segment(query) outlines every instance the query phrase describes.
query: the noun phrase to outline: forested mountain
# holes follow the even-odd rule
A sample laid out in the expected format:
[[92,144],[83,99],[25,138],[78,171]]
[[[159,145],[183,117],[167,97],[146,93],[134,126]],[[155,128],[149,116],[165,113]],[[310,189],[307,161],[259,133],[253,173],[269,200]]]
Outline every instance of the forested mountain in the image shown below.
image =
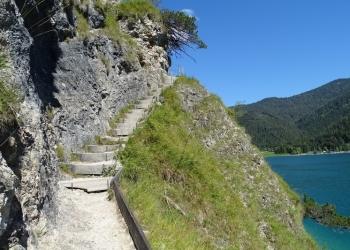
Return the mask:
[[350,150],[350,115],[347,115],[336,122],[332,124],[323,131],[316,135],[304,139],[283,144],[279,146],[275,149],[275,153],[280,154],[286,154],[284,153],[294,154],[305,153],[313,151],[313,152],[332,151],[346,151]]
[[254,144],[263,150],[273,150],[282,145],[290,144],[294,144],[298,141],[306,141],[320,134],[333,124],[350,114],[350,79],[337,79],[318,88],[287,98],[267,98],[255,103],[247,105],[244,105],[240,108],[245,112],[242,116],[238,118],[239,123],[246,128],[246,130],[251,136]]
[[350,90],[342,95],[335,98],[313,112],[311,114],[307,115],[298,121],[297,124],[298,128],[304,131],[308,135],[313,135],[317,134],[321,132],[328,126],[341,118],[346,116],[350,114]]

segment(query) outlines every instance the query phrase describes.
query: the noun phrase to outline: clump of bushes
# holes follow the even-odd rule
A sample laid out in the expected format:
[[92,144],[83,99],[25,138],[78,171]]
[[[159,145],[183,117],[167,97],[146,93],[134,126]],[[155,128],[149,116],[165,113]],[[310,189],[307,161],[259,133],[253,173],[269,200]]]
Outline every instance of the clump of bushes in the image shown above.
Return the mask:
[[56,147],[55,151],[58,158],[61,162],[66,160],[66,156],[65,151],[62,145],[58,143],[56,146]]
[[313,219],[319,223],[320,223],[327,226],[335,227],[350,228],[350,217],[343,216],[336,213],[336,210],[335,205],[332,204],[327,202],[327,203],[321,205],[316,202],[313,198],[309,198],[306,194],[304,194],[303,203],[304,201],[305,211],[305,217],[307,217]]

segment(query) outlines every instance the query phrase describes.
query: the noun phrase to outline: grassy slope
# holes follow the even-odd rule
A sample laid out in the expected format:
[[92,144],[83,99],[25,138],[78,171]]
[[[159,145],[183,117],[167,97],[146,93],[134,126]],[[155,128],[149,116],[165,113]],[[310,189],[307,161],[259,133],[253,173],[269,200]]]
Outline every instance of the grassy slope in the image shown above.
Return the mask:
[[[221,102],[216,96],[210,95],[195,80],[182,77],[177,80],[175,87],[168,89],[163,93],[165,103],[159,106],[129,141],[125,149],[119,156],[124,166],[121,185],[131,207],[145,230],[149,232],[148,237],[153,249],[265,249],[270,245],[278,249],[316,249],[315,244],[303,230],[301,221],[302,217],[299,199],[280,178],[276,177],[265,163],[261,162],[261,156],[250,144],[246,136],[230,118]],[[202,98],[186,106],[183,101],[188,93],[195,93]],[[203,146],[204,141],[216,142],[207,147]],[[176,208],[175,204],[184,211],[184,215]],[[171,199],[168,203],[165,196]],[[189,112],[183,111],[189,108]]]

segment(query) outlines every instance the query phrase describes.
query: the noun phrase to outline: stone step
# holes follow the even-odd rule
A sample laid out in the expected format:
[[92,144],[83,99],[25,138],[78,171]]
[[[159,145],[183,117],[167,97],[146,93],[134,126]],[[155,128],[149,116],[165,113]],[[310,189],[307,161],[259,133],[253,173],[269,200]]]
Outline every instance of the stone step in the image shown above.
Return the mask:
[[135,104],[134,107],[136,109],[148,109],[150,105],[148,104]]
[[146,100],[152,100],[152,102],[155,97],[156,96],[151,94],[146,96],[145,96],[141,99]]
[[153,99],[144,99],[142,100],[138,100],[138,104],[143,104],[150,105],[151,104]]
[[110,182],[111,184],[112,177],[106,177],[104,178],[93,178],[95,179],[87,178],[76,178],[71,180],[65,181],[61,181],[60,180],[59,185],[69,188],[82,189],[86,191],[87,192],[91,192],[106,191],[110,186]]
[[117,163],[113,160],[109,160],[111,161],[104,161],[91,163],[83,162],[73,162],[65,163],[65,164],[73,173],[85,175],[101,175],[104,167],[112,167]]
[[131,109],[125,114],[131,113],[136,114],[143,115],[144,111],[139,109]]
[[132,134],[133,133],[133,129],[127,128],[119,128],[115,129],[112,129],[110,130],[113,135],[116,136],[127,136]]
[[125,114],[123,119],[124,121],[127,120],[137,120],[141,118],[142,117],[143,117],[144,110],[142,109],[138,109],[143,112],[141,113],[127,113]]
[[136,128],[136,126],[137,122],[131,123],[128,122],[124,123],[119,123],[115,124],[116,128],[119,129],[132,129]]
[[79,158],[81,162],[93,162],[108,161],[113,159],[115,155],[115,152],[113,151],[109,152],[95,153],[75,153]]
[[137,116],[129,118],[122,119],[119,123],[116,124],[125,124],[121,126],[125,127],[134,127],[135,125],[138,121],[139,120],[143,117],[139,116],[135,117]]
[[124,114],[124,117],[137,117],[135,116],[139,117],[144,115],[145,113],[145,111],[141,109],[132,109],[131,111]]
[[111,136],[103,136],[100,138],[103,142],[110,143],[108,142],[115,143],[122,143],[128,141],[128,136],[113,137]]
[[88,145],[87,147],[87,151],[93,153],[99,153],[113,151],[118,150],[120,145]]

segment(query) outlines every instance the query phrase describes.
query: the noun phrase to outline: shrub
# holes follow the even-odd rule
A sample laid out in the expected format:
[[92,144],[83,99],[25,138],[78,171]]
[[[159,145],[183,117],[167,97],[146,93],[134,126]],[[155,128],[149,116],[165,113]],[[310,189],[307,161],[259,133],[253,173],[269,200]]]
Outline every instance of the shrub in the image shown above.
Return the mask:
[[65,152],[65,151],[61,144],[58,143],[56,146],[56,147],[55,151],[57,156],[60,161],[64,161],[66,159]]
[[104,167],[102,171],[102,175],[105,177],[111,176],[115,176],[117,172],[115,168],[115,166],[112,166],[108,167]]
[[4,71],[8,66],[9,62],[6,49],[5,43],[5,39],[0,35],[0,132],[4,132],[10,127],[14,126],[17,122],[16,117],[16,110],[18,107],[19,102],[19,98],[15,88],[12,84],[12,87],[7,81],[7,75]]
[[115,194],[113,189],[112,188],[108,188],[107,193],[107,198],[109,201],[114,200],[115,200]]
[[74,13],[76,16],[78,38],[84,40],[90,37],[91,35],[89,29],[90,28],[88,22],[88,21],[84,16],[78,9],[74,9]]

